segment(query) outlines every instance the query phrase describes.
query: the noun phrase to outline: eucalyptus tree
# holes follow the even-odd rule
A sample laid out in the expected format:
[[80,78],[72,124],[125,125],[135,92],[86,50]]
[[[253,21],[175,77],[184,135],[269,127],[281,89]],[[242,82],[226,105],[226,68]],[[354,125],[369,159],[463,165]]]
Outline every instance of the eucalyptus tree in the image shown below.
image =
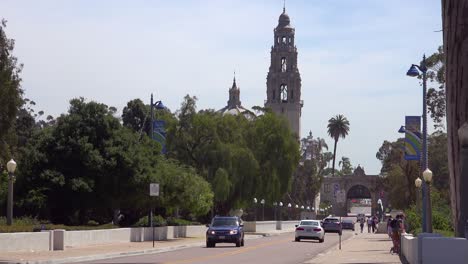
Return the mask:
[[14,145],[15,135],[12,130],[20,107],[23,103],[22,97],[23,91],[21,88],[21,79],[20,74],[24,65],[18,63],[17,58],[13,54],[15,41],[7,37],[5,30],[7,21],[5,19],[1,19],[0,24],[0,164],[6,164],[6,161],[11,158],[13,153],[12,149],[12,145]]
[[347,118],[340,114],[334,117],[330,118],[328,122],[328,135],[334,139],[333,164],[332,167],[332,174],[334,177],[335,171],[335,166],[336,152],[337,144],[339,139],[342,138],[344,139],[348,134],[350,129],[350,124]]

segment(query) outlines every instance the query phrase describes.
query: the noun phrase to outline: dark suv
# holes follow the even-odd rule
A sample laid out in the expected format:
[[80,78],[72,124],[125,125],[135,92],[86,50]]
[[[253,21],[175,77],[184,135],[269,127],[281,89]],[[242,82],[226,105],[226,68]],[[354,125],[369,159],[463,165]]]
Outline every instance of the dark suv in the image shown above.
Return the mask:
[[241,219],[237,217],[217,216],[212,219],[211,225],[207,225],[208,229],[206,233],[206,248],[215,247],[216,243],[235,243],[237,247],[244,246],[244,237],[243,224]]

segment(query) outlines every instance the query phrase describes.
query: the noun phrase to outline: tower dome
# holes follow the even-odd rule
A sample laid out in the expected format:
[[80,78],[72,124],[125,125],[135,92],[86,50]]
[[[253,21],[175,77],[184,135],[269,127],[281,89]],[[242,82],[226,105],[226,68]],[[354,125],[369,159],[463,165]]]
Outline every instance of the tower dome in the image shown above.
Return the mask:
[[286,12],[285,13],[285,8],[283,8],[283,11],[279,17],[278,26],[279,27],[286,27],[290,25],[290,18]]

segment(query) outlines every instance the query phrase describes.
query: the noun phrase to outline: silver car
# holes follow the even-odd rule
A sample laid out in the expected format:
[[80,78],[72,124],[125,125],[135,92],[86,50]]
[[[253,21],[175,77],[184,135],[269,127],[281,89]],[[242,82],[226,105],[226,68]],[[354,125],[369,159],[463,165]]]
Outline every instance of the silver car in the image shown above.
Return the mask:
[[302,239],[310,239],[319,240],[320,244],[324,242],[325,231],[324,230],[320,225],[320,221],[316,220],[303,220],[298,224],[300,225],[296,225],[295,236],[295,241],[299,242]]

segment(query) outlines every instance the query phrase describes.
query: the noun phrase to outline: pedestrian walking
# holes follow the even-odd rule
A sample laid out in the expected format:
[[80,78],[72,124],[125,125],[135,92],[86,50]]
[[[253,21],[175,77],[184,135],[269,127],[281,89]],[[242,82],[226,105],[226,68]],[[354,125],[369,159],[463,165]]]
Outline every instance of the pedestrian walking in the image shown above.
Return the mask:
[[363,230],[365,221],[363,217],[361,217],[359,221],[360,223],[361,234],[362,232],[363,234]]
[[373,222],[372,218],[370,217],[368,217],[367,220],[368,233],[372,232],[371,231],[372,226]]
[[392,220],[392,216],[390,216],[387,220],[387,233],[390,239],[391,237],[392,239],[392,230],[390,224],[393,219]]
[[372,218],[372,233],[375,233],[377,230],[378,218],[374,215]]
[[390,250],[391,253],[394,253],[399,254],[400,250],[400,241],[401,235],[403,228],[402,215],[397,215],[396,218],[391,221],[390,226],[392,230],[392,238],[393,246]]

